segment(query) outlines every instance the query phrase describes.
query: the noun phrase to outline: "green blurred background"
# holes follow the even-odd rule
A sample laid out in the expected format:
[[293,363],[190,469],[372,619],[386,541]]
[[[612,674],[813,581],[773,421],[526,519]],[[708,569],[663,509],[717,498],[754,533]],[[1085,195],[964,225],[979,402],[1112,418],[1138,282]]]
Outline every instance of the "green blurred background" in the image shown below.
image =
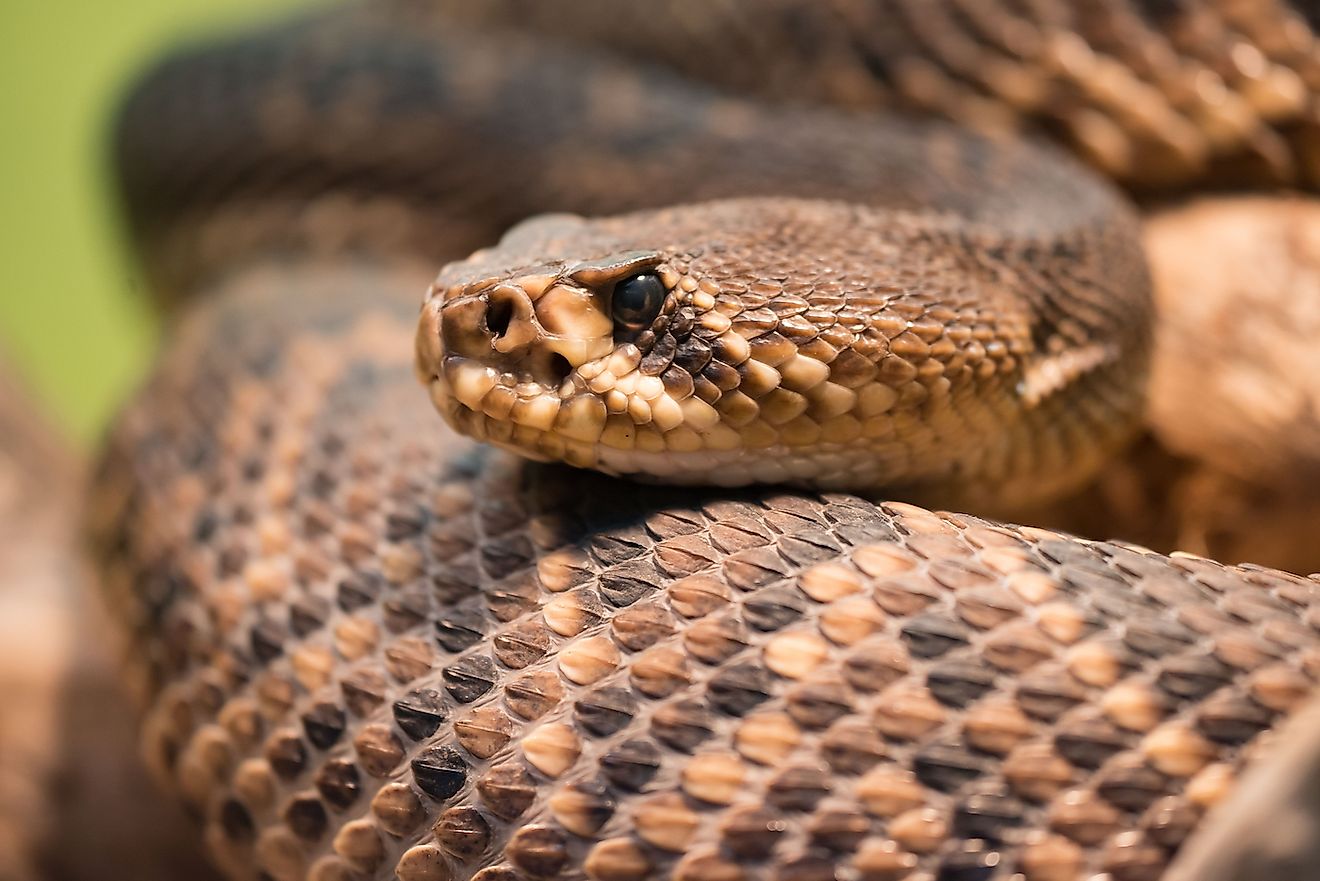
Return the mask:
[[132,75],[173,42],[187,36],[278,13],[299,0],[125,0],[115,3],[0,0],[0,201],[0,249],[5,277],[0,288],[0,343],[57,420],[82,444],[94,442],[112,411],[133,386],[149,362],[155,344],[156,324],[140,291],[140,275],[123,250],[104,150],[110,113]]

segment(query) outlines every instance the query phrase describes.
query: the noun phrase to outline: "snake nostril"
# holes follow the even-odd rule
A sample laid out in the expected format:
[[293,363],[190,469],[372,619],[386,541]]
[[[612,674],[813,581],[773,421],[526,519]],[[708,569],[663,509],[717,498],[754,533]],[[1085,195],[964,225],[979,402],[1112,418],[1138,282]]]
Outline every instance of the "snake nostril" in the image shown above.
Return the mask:
[[497,299],[492,298],[485,316],[486,327],[495,339],[499,339],[507,333],[513,317],[514,309],[512,302],[508,299],[502,297]]

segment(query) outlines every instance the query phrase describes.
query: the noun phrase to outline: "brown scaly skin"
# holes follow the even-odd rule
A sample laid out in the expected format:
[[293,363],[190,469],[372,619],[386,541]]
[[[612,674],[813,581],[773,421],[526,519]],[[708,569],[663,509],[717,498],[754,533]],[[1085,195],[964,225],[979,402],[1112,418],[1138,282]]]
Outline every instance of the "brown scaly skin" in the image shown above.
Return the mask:
[[323,264],[252,270],[223,285],[182,327],[157,379],[122,422],[104,476],[130,489],[101,513],[110,596],[138,632],[129,657],[151,702],[145,740],[152,761],[205,819],[207,843],[232,876],[453,878],[580,877],[772,878],[845,866],[866,878],[1155,877],[1207,808],[1221,800],[1267,729],[1307,696],[1320,669],[1320,582],[1267,570],[1238,568],[840,495],[640,488],[476,448],[437,429],[406,357],[416,273]]
[[[193,49],[162,62],[130,96],[120,116],[116,145],[121,182],[134,232],[165,297],[181,296],[191,284],[254,254],[352,251],[426,258],[437,265],[465,256],[535,213],[568,211],[590,216],[731,197],[764,196],[870,202],[924,216],[949,212],[969,222],[968,233],[1012,234],[1044,246],[1075,236],[1099,243],[1106,232],[1121,240],[1134,234],[1122,200],[1067,159],[1039,145],[975,137],[962,129],[889,117],[879,122],[824,107],[766,108],[659,70],[633,65],[595,49],[517,33],[482,34],[420,15],[430,4],[382,3],[300,20],[283,28]],[[1130,273],[1132,256],[1115,268]]]
[[396,2],[425,21],[437,8],[440,27],[453,17],[477,24],[533,29],[560,40],[610,46],[626,56],[642,57],[733,91],[772,99],[873,110],[893,107],[946,118],[987,131],[1046,130],[1107,174],[1142,192],[1157,192],[1211,182],[1263,186],[1320,184],[1320,52],[1312,26],[1320,17],[1310,0],[1025,0],[826,0],[808,4],[792,0],[722,0],[715,9],[700,0],[622,6],[606,0],[554,4],[525,0]]
[[[443,430],[412,375],[415,340],[429,369],[446,316],[415,309],[440,260],[492,240],[500,228],[539,210],[610,213],[730,196],[789,196],[732,208],[851,232],[821,199],[865,198],[888,207],[894,273],[936,269],[909,293],[948,295],[1017,275],[1026,305],[1005,301],[1005,343],[1025,347],[983,380],[1001,396],[1003,437],[1024,440],[1034,415],[1008,392],[1040,356],[1094,342],[1136,355],[1090,363],[1066,394],[1099,376],[1116,390],[1074,441],[1080,474],[1129,428],[1137,403],[1121,373],[1140,370],[1146,332],[1145,277],[1129,212],[1110,190],[1050,151],[907,122],[860,120],[821,108],[765,111],[669,77],[507,35],[487,41],[435,23],[427,7],[403,2],[335,13],[259,38],[182,57],[147,82],[126,111],[120,151],[136,229],[166,299],[195,295],[151,384],[118,423],[99,472],[92,532],[108,596],[129,637],[125,653],[147,710],[146,751],[159,772],[202,818],[214,858],[232,878],[611,879],[859,878],[874,881],[1158,880],[1209,808],[1224,801],[1241,769],[1270,748],[1270,731],[1309,696],[1319,673],[1316,579],[1151,552],[844,494],[642,487],[478,447]],[[682,277],[723,265],[666,229],[695,231],[696,208],[674,209],[644,233],[612,221],[538,220],[444,276],[436,290],[455,304],[493,294],[482,271],[536,296],[527,268],[555,260],[542,297],[562,270],[640,249],[700,308]],[[613,279],[610,259],[574,280],[588,300]],[[1094,120],[1064,92],[1040,118]],[[961,467],[946,460],[910,473],[914,487]],[[985,473],[1026,498],[1021,470]],[[952,482],[949,497],[975,500],[974,484]],[[1127,3],[1076,4],[1103,18]],[[809,12],[778,25],[809,34]],[[1042,494],[1075,479],[1042,477]]]

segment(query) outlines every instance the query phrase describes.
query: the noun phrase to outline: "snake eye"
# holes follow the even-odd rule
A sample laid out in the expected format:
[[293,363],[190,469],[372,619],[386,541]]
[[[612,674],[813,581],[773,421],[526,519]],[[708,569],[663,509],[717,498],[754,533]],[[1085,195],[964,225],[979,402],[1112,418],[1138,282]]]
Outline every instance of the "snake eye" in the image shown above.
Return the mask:
[[650,326],[660,312],[666,297],[666,289],[657,275],[649,272],[643,272],[624,279],[615,286],[612,297],[612,314],[616,327],[632,332],[639,332]]

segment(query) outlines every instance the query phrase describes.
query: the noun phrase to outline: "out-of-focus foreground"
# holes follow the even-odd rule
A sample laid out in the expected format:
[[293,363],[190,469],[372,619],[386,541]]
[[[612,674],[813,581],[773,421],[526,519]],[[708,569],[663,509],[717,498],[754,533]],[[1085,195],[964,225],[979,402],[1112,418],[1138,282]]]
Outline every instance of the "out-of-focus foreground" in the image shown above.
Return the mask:
[[90,598],[78,560],[75,534],[81,471],[75,458],[15,379],[8,363],[0,363],[0,689],[4,697],[0,720],[0,877],[9,881],[80,879],[210,878],[179,809],[160,797],[137,761],[131,703],[122,692],[98,605]]
[[185,32],[210,29],[289,2],[133,0],[120,4],[12,3],[0,5],[0,117],[6,122],[0,153],[0,241],[4,241],[6,280],[0,292],[0,695],[0,878],[10,881],[86,878],[122,879],[209,878],[185,819],[154,788],[137,762],[131,704],[118,687],[115,661],[98,619],[101,611],[81,578],[74,535],[84,452],[148,363],[155,346],[155,323],[129,258],[121,247],[105,148],[107,125],[117,97],[140,64]]

